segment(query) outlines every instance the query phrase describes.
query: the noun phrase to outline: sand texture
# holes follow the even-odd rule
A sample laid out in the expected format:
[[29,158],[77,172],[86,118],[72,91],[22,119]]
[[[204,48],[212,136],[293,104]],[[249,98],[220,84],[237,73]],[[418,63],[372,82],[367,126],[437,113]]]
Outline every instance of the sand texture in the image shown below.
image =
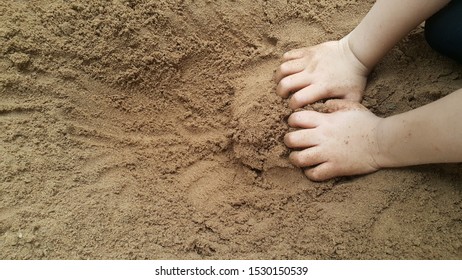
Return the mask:
[[[272,76],[284,51],[340,38],[354,28],[371,6],[373,1],[334,0],[302,1],[124,0],[102,1],[16,1],[0,2],[0,259],[377,259],[462,259],[462,164],[434,165],[380,171],[370,175],[336,179],[321,183],[311,182],[287,161],[288,150],[282,142],[290,112],[285,101],[276,95]],[[391,51],[372,73],[363,104],[380,116],[389,116],[421,106],[462,87],[462,67],[436,53],[425,43],[422,28],[418,28]]]

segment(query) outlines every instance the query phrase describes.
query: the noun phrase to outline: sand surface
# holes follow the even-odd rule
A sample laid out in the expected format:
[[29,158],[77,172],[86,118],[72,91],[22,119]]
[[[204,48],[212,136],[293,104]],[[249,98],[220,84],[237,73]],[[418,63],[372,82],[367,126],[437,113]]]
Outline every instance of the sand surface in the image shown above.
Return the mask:
[[[423,166],[393,170],[383,170],[373,174],[318,183],[311,182],[287,161],[288,152],[281,140],[287,129],[288,103],[275,95],[272,76],[284,51],[340,38],[356,25],[372,5],[372,1],[341,0],[295,1],[128,0],[100,1],[16,1],[0,2],[0,258],[9,259],[293,259],[462,259],[462,168],[460,164]],[[425,43],[421,27],[392,50],[372,74],[363,104],[380,116],[389,116],[421,106],[462,87],[462,67],[432,51]]]

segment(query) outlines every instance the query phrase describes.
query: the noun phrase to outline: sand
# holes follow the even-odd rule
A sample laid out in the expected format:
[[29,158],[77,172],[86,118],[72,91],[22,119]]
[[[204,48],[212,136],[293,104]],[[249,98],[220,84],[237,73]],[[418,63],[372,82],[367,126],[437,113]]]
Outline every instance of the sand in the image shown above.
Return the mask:
[[[285,51],[340,38],[354,28],[371,6],[373,1],[334,0],[304,1],[210,1],[205,0],[163,1],[59,1],[0,1],[0,259],[462,259],[462,168],[461,164],[433,165],[380,171],[370,175],[336,179],[320,183],[311,182],[287,161],[288,150],[282,142],[290,112],[285,101],[276,96],[272,75]],[[372,73],[363,104],[380,116],[389,116],[421,106],[462,87],[462,67],[429,49],[420,26],[394,48]]]

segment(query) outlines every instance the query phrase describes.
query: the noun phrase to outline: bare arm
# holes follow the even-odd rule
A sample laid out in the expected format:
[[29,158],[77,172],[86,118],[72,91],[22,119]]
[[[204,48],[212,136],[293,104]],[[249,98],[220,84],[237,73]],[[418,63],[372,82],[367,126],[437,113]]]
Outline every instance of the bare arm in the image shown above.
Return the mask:
[[447,4],[450,0],[378,0],[359,25],[349,34],[339,41],[327,42],[316,46],[293,50],[284,54],[282,63],[276,72],[275,79],[277,84],[276,93],[285,99],[291,96],[289,105],[293,110],[326,98],[340,98],[355,101],[361,100],[366,84],[368,74],[380,59],[401,39],[411,30],[427,18]]
[[429,17],[449,3],[449,0],[378,0],[358,26],[347,36],[350,49],[363,64],[370,70],[371,70],[386,53],[409,32]]
[[283,97],[287,97],[293,92],[289,105],[295,109],[324,98],[341,97],[324,102],[328,113],[322,113],[314,111],[301,111],[293,113],[289,119],[289,125],[300,129],[286,135],[284,141],[289,148],[294,148],[289,158],[294,165],[304,168],[305,174],[312,180],[319,181],[338,176],[370,173],[385,167],[396,167],[432,163],[462,162],[462,89],[426,106],[401,114],[382,119],[374,115],[362,105],[354,101],[360,101],[364,88],[367,74],[384,55],[403,37],[420,23],[446,5],[450,0],[378,0],[372,9],[357,27],[348,35],[339,41],[329,42],[309,48],[299,49],[284,54],[284,60],[276,74],[278,85],[276,92]]
[[376,161],[382,167],[396,167],[432,163],[462,162],[462,111],[460,107],[462,104],[462,89],[459,89],[446,97],[424,106],[408,112],[383,119],[378,125],[377,134],[377,138],[380,154]]

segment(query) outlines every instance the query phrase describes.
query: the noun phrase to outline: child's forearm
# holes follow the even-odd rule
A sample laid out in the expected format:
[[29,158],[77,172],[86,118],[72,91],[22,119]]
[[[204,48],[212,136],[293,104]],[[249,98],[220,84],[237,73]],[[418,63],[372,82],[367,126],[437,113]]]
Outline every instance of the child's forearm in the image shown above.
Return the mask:
[[451,1],[447,0],[378,0],[369,12],[361,22],[347,37],[349,44],[351,50],[362,63],[370,70],[374,67],[383,56],[400,40],[409,32]]
[[408,112],[383,119],[379,125],[377,132],[380,155],[376,162],[382,167],[396,167],[432,163],[462,162],[462,110],[459,109],[462,104],[462,89],[461,89],[435,102]]

